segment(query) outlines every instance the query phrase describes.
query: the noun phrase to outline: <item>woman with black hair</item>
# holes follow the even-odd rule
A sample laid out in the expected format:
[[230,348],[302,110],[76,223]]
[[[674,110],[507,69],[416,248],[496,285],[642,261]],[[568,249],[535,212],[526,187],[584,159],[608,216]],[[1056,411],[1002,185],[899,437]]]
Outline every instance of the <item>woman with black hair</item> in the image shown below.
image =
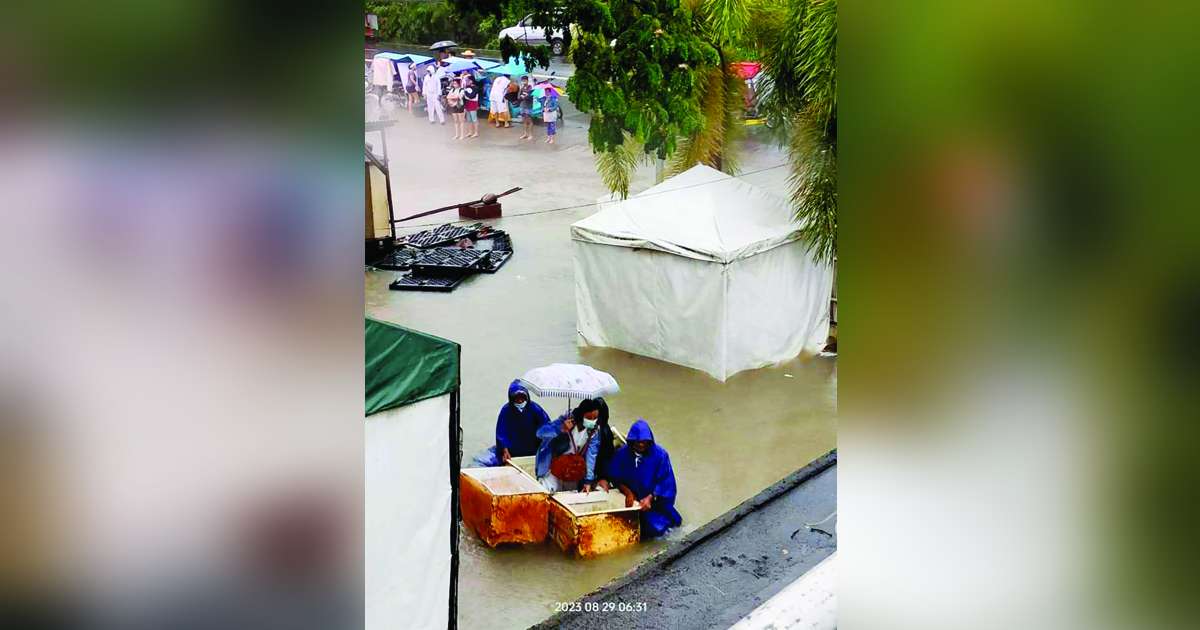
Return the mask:
[[606,401],[601,397],[594,399],[599,406],[599,412],[597,420],[597,432],[599,436],[599,448],[596,461],[595,469],[598,482],[603,481],[602,488],[606,489],[610,481],[608,474],[609,465],[616,450],[613,431],[609,423],[609,410]]
[[542,441],[536,456],[536,477],[549,492],[572,491],[581,488],[588,492],[599,483],[600,487],[607,490],[607,481],[597,482],[596,463],[600,447],[599,417],[600,405],[593,399],[585,399],[577,407],[539,428],[536,435]]

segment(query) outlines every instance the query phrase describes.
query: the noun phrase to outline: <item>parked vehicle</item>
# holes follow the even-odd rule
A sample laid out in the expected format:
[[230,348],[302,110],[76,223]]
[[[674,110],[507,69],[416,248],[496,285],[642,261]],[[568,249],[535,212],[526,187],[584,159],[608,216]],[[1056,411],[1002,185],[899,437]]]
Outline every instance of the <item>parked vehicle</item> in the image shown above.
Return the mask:
[[546,37],[546,28],[533,26],[533,18],[532,14],[522,19],[517,25],[503,29],[497,37],[502,40],[506,37],[510,37],[515,41],[530,45],[540,45],[549,44],[553,55],[563,55],[565,51],[565,42],[562,29],[551,30],[549,41]]

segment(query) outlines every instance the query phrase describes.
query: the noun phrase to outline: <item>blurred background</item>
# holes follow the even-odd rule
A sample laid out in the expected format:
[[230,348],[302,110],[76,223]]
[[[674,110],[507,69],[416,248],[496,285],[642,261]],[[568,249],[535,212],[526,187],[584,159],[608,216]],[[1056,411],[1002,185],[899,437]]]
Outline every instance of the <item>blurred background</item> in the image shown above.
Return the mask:
[[292,3],[270,7],[234,2],[67,2],[47,4],[8,3],[0,13],[0,176],[4,222],[0,260],[6,270],[0,318],[0,558],[5,627],[329,628],[361,626],[362,287],[360,226],[362,210],[360,68],[361,10],[354,4]]
[[[268,9],[240,3],[143,1],[0,8],[0,177],[4,278],[0,316],[0,580],[7,627],[356,627],[361,625],[362,278],[361,265],[361,6],[297,2]],[[842,4],[839,301],[841,625],[848,628],[1195,627],[1200,506],[1195,391],[1199,382],[1200,234],[1193,188],[1198,6],[1193,3],[1013,2],[916,2]]]
[[1192,33],[1200,8],[1196,3],[1026,2],[841,3],[838,77],[841,105],[839,304],[841,568],[839,625],[844,627],[1017,628],[1195,627],[1197,622],[1197,428],[1194,419],[1200,313],[1200,234],[1193,181],[1198,41]]

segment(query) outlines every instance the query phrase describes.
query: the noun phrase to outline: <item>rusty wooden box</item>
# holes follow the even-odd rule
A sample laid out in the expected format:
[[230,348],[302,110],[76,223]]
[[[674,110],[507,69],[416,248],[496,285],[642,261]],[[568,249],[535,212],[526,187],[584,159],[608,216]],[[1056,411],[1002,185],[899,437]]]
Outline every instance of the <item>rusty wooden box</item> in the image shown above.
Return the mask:
[[548,492],[534,479],[516,467],[503,466],[487,468],[467,468],[460,471],[460,505],[463,522],[491,547],[504,543],[539,543],[546,539],[548,528]]
[[582,558],[592,557],[637,544],[640,540],[639,510],[636,506],[625,508],[625,497],[616,488],[606,492],[597,490],[589,493],[577,492],[562,492],[553,494],[549,502],[550,536],[560,548]]

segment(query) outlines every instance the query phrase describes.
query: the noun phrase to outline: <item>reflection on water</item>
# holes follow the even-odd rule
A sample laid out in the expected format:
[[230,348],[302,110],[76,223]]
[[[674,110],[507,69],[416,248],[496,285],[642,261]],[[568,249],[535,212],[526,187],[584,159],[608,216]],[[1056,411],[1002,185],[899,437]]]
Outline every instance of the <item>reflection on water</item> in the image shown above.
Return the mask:
[[[447,338],[462,344],[462,419],[465,461],[492,442],[496,416],[510,381],[530,368],[557,362],[582,362],[615,375],[622,392],[608,399],[614,423],[626,430],[638,416],[648,419],[658,441],[670,451],[680,490],[678,504],[685,526],[673,538],[696,528],[836,446],[836,363],[827,359],[802,358],[777,367],[742,372],[723,384],[698,371],[610,349],[577,347],[569,224],[593,213],[591,208],[523,216],[512,215],[589,202],[605,193],[584,143],[583,123],[568,124],[556,149],[517,145],[501,130],[481,129],[481,144],[464,146],[441,136],[448,129],[403,120],[388,138],[394,164],[400,163],[403,147],[418,145],[434,155],[409,156],[392,173],[398,216],[521,185],[527,189],[505,199],[505,217],[492,223],[512,234],[516,255],[498,274],[471,277],[450,294],[391,292],[386,287],[396,273],[369,271],[366,275],[367,314]],[[590,560],[574,560],[551,544],[490,550],[464,529],[461,545],[459,617],[463,629],[525,627],[550,615],[555,601],[571,600],[630,570],[637,562],[666,545],[662,540]],[[771,166],[783,159],[773,150],[757,149],[744,157],[746,171]],[[538,400],[552,417],[564,411],[564,399]],[[652,185],[653,169],[643,169],[635,180],[634,191]],[[520,160],[522,169],[502,171],[488,166]],[[448,161],[471,176],[446,177]],[[781,186],[786,168],[763,174]]]

